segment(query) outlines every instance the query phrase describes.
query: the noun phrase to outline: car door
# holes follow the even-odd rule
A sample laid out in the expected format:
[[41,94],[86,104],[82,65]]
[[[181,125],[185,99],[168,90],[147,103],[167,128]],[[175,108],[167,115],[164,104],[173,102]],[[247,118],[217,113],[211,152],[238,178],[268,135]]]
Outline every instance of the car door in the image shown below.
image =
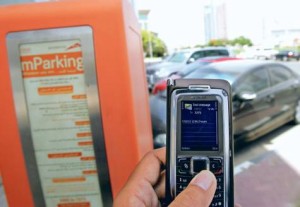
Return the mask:
[[274,99],[271,93],[270,83],[270,79],[268,71],[265,67],[260,67],[251,70],[247,73],[239,78],[236,83],[233,87],[234,94],[233,99],[233,107],[234,133],[236,139],[246,139],[250,140],[256,138],[261,134],[266,126],[271,120],[272,111],[274,107]]
[[271,83],[272,89],[274,93],[275,106],[275,110],[273,116],[274,121],[276,121],[278,126],[283,124],[293,118],[294,113],[298,96],[296,95],[297,91],[297,86],[299,81],[295,77],[295,75],[290,69],[278,64],[273,64],[269,66],[269,70],[271,79]]

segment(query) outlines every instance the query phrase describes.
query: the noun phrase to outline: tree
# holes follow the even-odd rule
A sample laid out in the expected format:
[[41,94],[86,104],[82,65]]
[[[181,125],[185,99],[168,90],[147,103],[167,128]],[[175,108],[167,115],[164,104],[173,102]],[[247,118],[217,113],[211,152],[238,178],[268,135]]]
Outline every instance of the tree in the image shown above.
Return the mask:
[[246,45],[251,46],[253,45],[250,39],[243,37],[245,36],[241,36],[237,38],[235,38],[235,39],[231,41],[231,45],[237,45],[244,46]]
[[213,39],[209,41],[208,46],[225,46],[229,44],[229,41],[226,39]]
[[213,39],[209,41],[208,46],[219,46],[234,45],[246,46],[245,45],[251,46],[253,45],[250,39],[246,38],[242,36],[239,37],[232,40],[222,39]]
[[153,57],[163,57],[167,51],[165,43],[159,38],[157,36],[155,33],[144,30],[142,30],[142,37],[143,49],[146,54],[146,57],[150,57],[150,50],[149,46],[151,43],[152,49]]

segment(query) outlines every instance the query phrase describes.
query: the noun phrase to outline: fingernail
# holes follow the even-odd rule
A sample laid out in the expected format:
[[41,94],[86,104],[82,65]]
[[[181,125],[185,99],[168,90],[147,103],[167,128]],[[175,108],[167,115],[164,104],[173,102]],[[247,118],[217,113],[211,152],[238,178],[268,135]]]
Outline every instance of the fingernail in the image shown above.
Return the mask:
[[191,184],[195,185],[201,188],[206,191],[210,188],[216,178],[215,177],[212,173],[206,170],[204,170],[199,173],[199,174],[194,177],[190,183]]

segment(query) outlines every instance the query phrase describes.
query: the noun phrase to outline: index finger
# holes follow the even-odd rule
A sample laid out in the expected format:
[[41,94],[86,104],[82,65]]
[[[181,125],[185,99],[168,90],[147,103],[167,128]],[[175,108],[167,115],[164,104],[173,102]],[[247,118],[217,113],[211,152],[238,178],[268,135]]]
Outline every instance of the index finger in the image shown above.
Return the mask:
[[129,180],[132,181],[138,181],[145,180],[151,184],[153,186],[155,185],[160,177],[161,170],[162,166],[164,166],[166,162],[166,149],[165,147],[163,148],[157,149],[147,153],[139,163]]

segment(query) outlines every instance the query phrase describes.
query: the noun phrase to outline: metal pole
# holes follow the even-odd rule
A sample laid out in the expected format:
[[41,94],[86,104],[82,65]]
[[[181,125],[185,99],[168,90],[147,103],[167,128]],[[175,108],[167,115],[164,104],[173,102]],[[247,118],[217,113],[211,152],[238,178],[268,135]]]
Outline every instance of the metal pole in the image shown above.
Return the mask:
[[151,33],[148,29],[148,47],[150,58],[153,58],[153,54],[152,43],[151,37]]

